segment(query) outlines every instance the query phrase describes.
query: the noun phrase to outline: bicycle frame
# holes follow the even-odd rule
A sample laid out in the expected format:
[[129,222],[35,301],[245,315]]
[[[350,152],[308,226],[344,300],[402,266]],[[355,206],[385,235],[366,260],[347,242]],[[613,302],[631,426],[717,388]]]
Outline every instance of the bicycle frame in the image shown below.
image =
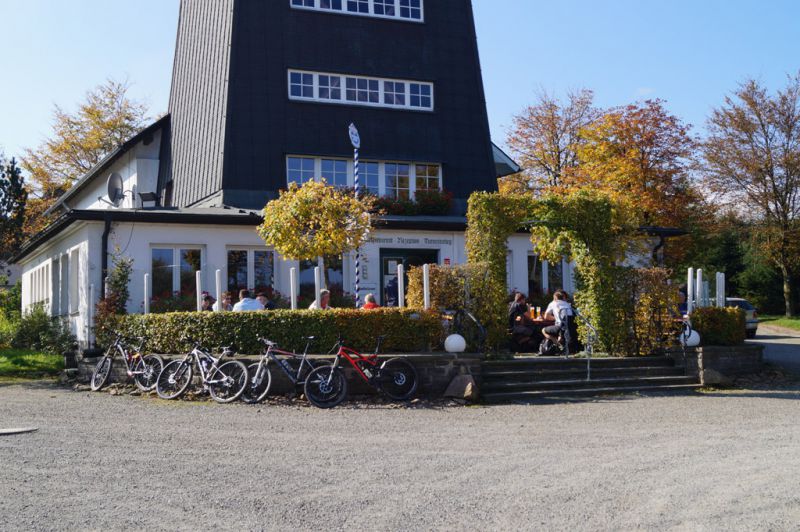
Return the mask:
[[[122,342],[121,337],[117,337],[114,342],[113,346],[122,359],[126,367],[127,373],[129,377],[136,375],[140,375],[146,373],[143,371],[135,371],[132,365],[135,359],[134,357],[129,357],[129,350]],[[136,351],[138,356],[135,358],[141,358],[141,353],[143,344],[143,340],[142,340],[139,347]],[[113,362],[116,353],[112,353],[110,357]]]
[[[217,369],[218,369],[220,360],[224,357],[225,353],[219,357],[215,357],[209,353],[202,350],[197,345],[184,357],[183,362],[189,364],[194,363],[198,370],[203,384],[206,385],[222,383],[226,379],[210,379],[209,376],[213,376]],[[204,359],[208,359],[212,361],[211,366],[206,370],[201,362]]]
[[368,384],[372,384],[375,373],[370,377],[361,369],[359,362],[367,363],[373,370],[378,370],[378,353],[380,350],[381,340],[379,340],[375,354],[364,355],[353,349],[345,347],[342,341],[337,342],[337,351],[333,366],[334,370],[338,368],[342,358],[346,359],[361,378]]
[[[273,346],[269,346],[267,351],[260,361],[260,367],[264,366],[270,361],[274,362],[294,385],[301,384],[301,377],[303,370],[307,365],[309,370],[315,369],[307,359],[307,351],[310,343],[306,345],[306,349],[302,356],[299,356],[295,353],[278,349]],[[295,359],[300,358],[300,364],[295,373],[292,368],[288,368],[282,363],[286,360],[279,359],[277,355]]]

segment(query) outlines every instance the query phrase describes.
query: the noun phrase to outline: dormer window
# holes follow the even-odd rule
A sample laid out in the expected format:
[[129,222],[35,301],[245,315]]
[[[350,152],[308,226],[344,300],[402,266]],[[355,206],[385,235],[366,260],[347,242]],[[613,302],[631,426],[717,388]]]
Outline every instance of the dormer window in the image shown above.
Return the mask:
[[291,7],[299,9],[306,9],[323,11],[349,15],[363,16],[420,22],[424,22],[424,13],[423,0],[290,0]]

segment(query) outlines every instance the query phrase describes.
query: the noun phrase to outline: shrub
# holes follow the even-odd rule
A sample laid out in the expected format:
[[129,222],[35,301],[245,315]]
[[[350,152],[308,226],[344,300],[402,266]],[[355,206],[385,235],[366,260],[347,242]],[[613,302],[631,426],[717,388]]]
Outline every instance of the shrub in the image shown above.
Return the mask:
[[37,305],[23,315],[17,327],[11,343],[12,347],[40,350],[50,354],[59,355],[74,348],[76,337],[70,332],[66,323],[59,318],[51,318],[41,305]]
[[7,316],[5,312],[0,311],[0,348],[6,348],[10,346],[16,332],[18,324],[18,321],[13,321]]
[[[487,348],[495,348],[506,343],[507,338],[505,318],[506,316],[505,285],[494,282],[486,263],[454,266],[430,265],[430,287],[431,309],[437,311],[466,309],[472,312],[487,330]],[[407,302],[410,308],[422,309],[424,304],[423,283],[423,267],[409,269],[408,278]]]
[[437,314],[403,309],[380,309],[369,311],[341,309],[327,311],[287,310],[236,313],[202,312],[118,316],[112,327],[97,331],[98,343],[106,345],[109,339],[109,329],[117,330],[127,337],[146,336],[145,347],[148,351],[162,353],[182,353],[191,348],[187,338],[197,340],[209,349],[234,344],[242,354],[259,354],[264,346],[256,340],[260,336],[275,341],[284,349],[302,350],[305,345],[304,336],[316,336],[311,352],[327,352],[341,334],[349,347],[370,352],[374,349],[377,336],[385,336],[382,352],[403,352],[426,351],[441,342],[442,326]]
[[693,310],[691,317],[692,326],[700,334],[702,345],[707,346],[734,346],[743,344],[745,340],[746,317],[743,310],[732,307],[704,307]]

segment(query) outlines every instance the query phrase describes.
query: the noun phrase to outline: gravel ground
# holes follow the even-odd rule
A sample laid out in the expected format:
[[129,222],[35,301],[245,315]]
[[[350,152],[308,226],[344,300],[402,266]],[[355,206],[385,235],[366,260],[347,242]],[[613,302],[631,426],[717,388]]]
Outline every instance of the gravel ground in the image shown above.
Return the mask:
[[510,529],[591,530],[665,529],[672,530],[797,530],[800,525],[800,390],[715,392],[709,394],[626,396],[584,401],[477,407],[350,405],[326,412],[298,405],[219,405],[81,392],[40,383],[0,385],[0,428],[34,425],[41,430],[28,435],[0,436],[0,530],[103,529],[199,530],[204,529],[506,530]]

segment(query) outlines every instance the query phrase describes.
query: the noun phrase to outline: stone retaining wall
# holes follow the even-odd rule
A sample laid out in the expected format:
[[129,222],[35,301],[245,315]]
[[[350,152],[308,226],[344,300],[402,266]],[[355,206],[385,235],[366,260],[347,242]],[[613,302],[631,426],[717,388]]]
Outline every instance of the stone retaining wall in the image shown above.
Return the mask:
[[[462,354],[434,353],[423,354],[381,355],[380,360],[399,357],[409,360],[417,370],[420,379],[418,395],[422,397],[435,398],[442,397],[451,381],[458,375],[472,375],[476,381],[480,383],[481,364],[484,359],[482,354]],[[294,392],[295,388],[284,372],[271,364],[272,384],[270,394],[280,395]],[[343,360],[343,366],[351,394],[368,394],[376,392],[360,379],[347,361]],[[79,381],[88,383],[99,358],[88,357],[79,357]],[[111,382],[128,382],[124,363],[117,357],[112,368]],[[249,356],[234,357],[248,365],[258,361],[259,357]],[[316,356],[309,357],[319,362],[332,361],[331,356]],[[162,355],[166,361],[178,358],[178,355]]]
[[730,384],[735,376],[759,373],[763,368],[763,346],[748,344],[746,345],[725,347],[721,346],[706,346],[686,349],[685,360],[683,351],[679,349],[669,350],[666,354],[674,359],[677,365],[684,365],[687,375],[696,377],[702,385],[723,384]]

